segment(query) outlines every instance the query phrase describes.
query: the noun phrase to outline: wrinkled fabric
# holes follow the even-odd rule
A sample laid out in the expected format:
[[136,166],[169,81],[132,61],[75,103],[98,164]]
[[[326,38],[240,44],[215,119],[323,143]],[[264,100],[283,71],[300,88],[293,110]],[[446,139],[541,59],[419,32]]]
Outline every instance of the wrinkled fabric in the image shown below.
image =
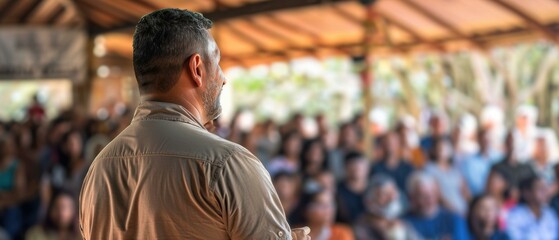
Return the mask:
[[93,162],[84,181],[80,197],[80,228],[85,239],[291,239],[291,233],[279,200],[266,170],[257,158],[242,147],[211,134],[183,107],[175,104],[149,101],[143,101],[137,109],[131,124],[102,151]]

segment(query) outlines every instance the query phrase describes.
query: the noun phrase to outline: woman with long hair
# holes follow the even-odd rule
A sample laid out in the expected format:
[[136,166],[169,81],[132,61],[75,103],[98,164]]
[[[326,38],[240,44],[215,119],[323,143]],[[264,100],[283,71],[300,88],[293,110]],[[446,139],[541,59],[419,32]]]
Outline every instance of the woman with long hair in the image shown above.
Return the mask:
[[472,200],[469,207],[468,219],[468,226],[472,239],[481,240],[506,240],[510,239],[507,234],[499,229],[499,208],[500,208],[498,200],[490,195],[480,195]]
[[68,240],[81,239],[78,228],[77,219],[77,204],[70,191],[61,190],[53,195],[47,210],[47,215],[43,223],[35,226],[28,231],[25,239],[30,240]]

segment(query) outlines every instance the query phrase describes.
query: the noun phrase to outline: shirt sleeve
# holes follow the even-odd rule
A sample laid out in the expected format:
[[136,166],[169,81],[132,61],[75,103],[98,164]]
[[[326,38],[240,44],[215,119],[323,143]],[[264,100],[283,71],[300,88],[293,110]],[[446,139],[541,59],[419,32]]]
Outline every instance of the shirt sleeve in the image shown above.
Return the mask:
[[221,209],[224,223],[231,239],[291,239],[291,232],[282,207],[269,175],[259,160],[242,147],[224,162],[225,163],[215,180],[214,190]]

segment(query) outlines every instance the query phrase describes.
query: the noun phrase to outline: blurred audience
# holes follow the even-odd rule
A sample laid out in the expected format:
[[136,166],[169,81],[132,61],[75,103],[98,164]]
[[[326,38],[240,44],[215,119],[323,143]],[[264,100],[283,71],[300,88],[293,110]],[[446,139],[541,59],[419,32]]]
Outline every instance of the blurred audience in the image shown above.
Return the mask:
[[[496,106],[487,106],[479,117],[463,112],[457,122],[451,122],[443,111],[434,111],[419,118],[408,115],[390,117],[386,111],[383,116],[358,114],[348,122],[337,122],[321,112],[310,117],[300,113],[295,114],[285,123],[269,119],[259,122],[249,109],[240,109],[229,123],[219,119],[212,132],[242,145],[258,156],[269,172],[285,212],[293,227],[310,225],[313,239],[365,239],[558,239],[559,187],[559,151],[556,134],[553,130],[536,126],[537,109],[526,105],[519,107],[507,135],[504,112]],[[27,109],[27,118],[19,122],[0,122],[0,240],[5,235],[10,239],[80,239],[76,223],[76,205],[82,181],[89,166],[97,154],[130,123],[133,111],[120,104],[118,109],[105,109],[108,115],[89,116],[80,109],[65,111],[58,116],[48,116],[37,98]],[[375,131],[374,149],[367,149],[365,145],[365,131]],[[397,119],[391,129],[389,119]]]

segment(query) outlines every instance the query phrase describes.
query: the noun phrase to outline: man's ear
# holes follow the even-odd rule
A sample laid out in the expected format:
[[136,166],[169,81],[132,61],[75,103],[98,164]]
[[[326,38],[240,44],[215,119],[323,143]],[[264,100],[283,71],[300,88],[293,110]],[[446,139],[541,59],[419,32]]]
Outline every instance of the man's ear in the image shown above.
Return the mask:
[[193,82],[196,87],[201,87],[202,85],[202,81],[204,74],[203,64],[201,56],[197,53],[196,53],[192,55],[191,55],[188,61],[187,68],[186,70],[191,77]]

